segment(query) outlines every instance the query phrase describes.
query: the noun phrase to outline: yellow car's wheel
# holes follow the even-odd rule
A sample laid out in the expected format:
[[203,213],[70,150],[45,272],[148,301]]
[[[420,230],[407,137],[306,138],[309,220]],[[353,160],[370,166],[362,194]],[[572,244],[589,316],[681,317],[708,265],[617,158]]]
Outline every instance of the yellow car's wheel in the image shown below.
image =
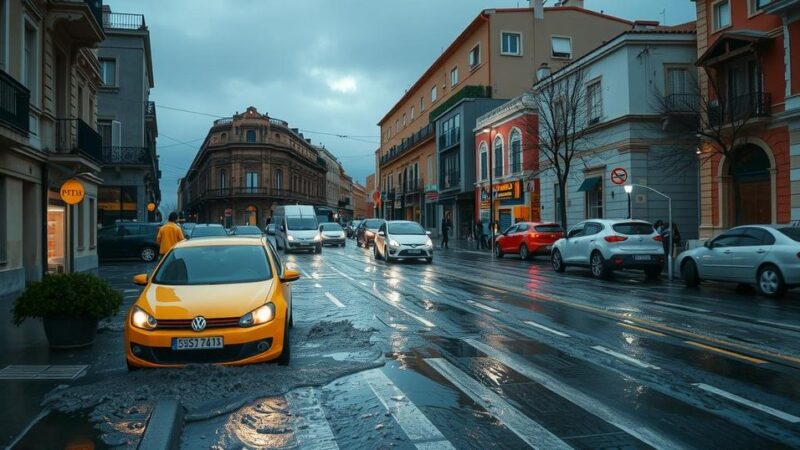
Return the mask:
[[285,324],[283,344],[283,348],[281,354],[276,360],[279,365],[289,365],[291,357],[290,332],[289,321],[287,320]]

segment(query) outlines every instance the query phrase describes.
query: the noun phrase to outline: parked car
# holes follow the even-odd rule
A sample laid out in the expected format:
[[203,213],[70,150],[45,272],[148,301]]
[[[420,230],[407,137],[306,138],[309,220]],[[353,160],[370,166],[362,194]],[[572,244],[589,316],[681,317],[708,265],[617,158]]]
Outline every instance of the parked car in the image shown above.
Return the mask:
[[180,225],[184,234],[184,236],[188,239],[190,236],[193,229],[197,224],[194,222],[184,222],[180,224]]
[[322,245],[335,245],[345,247],[346,235],[344,230],[338,223],[330,222],[320,224],[319,229],[322,241]]
[[98,257],[102,259],[113,258],[130,258],[135,257],[145,262],[150,262],[158,258],[159,246],[157,242],[157,234],[161,224],[154,223],[119,222],[103,227],[98,233]]
[[381,225],[385,222],[383,219],[373,218],[375,219],[367,219],[361,222],[356,231],[356,246],[368,248],[373,243],[376,234]]
[[273,223],[269,223],[271,224],[268,224],[265,230],[267,235],[274,236],[276,233],[276,225]]
[[605,278],[611,271],[623,269],[639,269],[644,271],[648,278],[657,278],[663,269],[665,256],[661,237],[650,223],[637,220],[621,220],[593,219],[579,223],[570,229],[566,237],[555,241],[551,256],[551,263],[554,270],[562,273],[567,266],[589,266],[593,276],[597,278]]
[[233,236],[263,236],[264,234],[262,230],[256,226],[248,225],[244,225],[240,226],[236,226],[232,227],[229,234]]
[[[290,331],[293,321],[292,294],[289,283],[301,277],[298,271],[286,269],[267,239],[214,237],[180,242],[167,253],[153,275],[141,274],[134,277],[134,283],[145,287],[129,311],[125,322],[124,347],[128,368],[149,367],[172,367],[195,363],[211,363],[238,365],[276,360],[283,365],[290,362]],[[162,290],[170,293],[168,303],[158,298]]]
[[748,225],[731,229],[708,241],[702,246],[683,252],[676,258],[675,267],[678,268],[687,286],[696,286],[703,280],[725,281],[734,283],[755,285],[760,294],[769,297],[780,297],[788,288],[800,286],[800,227],[788,225]]
[[278,249],[282,249],[287,253],[292,250],[308,250],[314,253],[321,253],[322,249],[321,237],[318,228],[318,220],[313,206],[307,205],[287,205],[283,206],[278,206],[273,213],[273,219],[277,225],[275,242]]
[[356,231],[359,225],[362,221],[363,220],[352,220],[348,225],[346,228],[347,236],[348,238],[355,239],[356,237]]
[[394,220],[381,223],[374,239],[373,254],[375,259],[384,259],[388,264],[397,259],[425,259],[427,263],[432,263],[434,247],[429,235],[418,222],[399,220]]
[[504,254],[518,253],[523,260],[528,260],[533,256],[539,254],[549,254],[554,243],[564,235],[560,225],[555,223],[520,222],[511,226],[495,239],[495,253],[498,258],[502,258]]
[[226,230],[222,225],[218,224],[198,224],[192,228],[190,238],[192,239],[204,237],[210,237],[227,236],[228,234]]

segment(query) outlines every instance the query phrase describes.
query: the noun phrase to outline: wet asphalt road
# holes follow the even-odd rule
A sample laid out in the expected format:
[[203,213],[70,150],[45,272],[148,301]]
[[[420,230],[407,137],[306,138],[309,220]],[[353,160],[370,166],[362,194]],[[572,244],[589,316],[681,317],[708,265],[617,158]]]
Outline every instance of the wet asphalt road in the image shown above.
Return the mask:
[[[529,448],[799,448],[800,440],[800,291],[792,291],[782,300],[768,300],[732,285],[705,284],[699,289],[686,289],[679,282],[648,281],[638,272],[619,273],[605,282],[592,279],[587,269],[569,269],[564,275],[553,272],[544,256],[525,262],[514,256],[495,261],[486,253],[456,249],[437,251],[433,265],[417,262],[384,263],[349,240],[346,248],[325,248],[321,255],[293,254],[284,257],[305,275],[294,285],[295,319],[299,324],[349,319],[356,328],[376,330],[371,340],[385,352],[385,366],[350,375],[327,385],[303,387],[282,395],[262,398],[230,414],[188,423],[183,430],[182,448]],[[121,264],[110,273],[132,275],[139,267]]]

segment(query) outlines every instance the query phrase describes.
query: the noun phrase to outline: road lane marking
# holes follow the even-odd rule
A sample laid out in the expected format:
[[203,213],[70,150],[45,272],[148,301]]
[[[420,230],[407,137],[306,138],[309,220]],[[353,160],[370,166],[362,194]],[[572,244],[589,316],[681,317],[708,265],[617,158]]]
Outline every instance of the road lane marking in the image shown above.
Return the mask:
[[693,385],[705,391],[710,392],[746,406],[756,409],[783,420],[792,423],[800,423],[800,417],[795,416],[773,408],[747,399],[737,395],[703,383],[693,383]]
[[333,265],[328,264],[329,269],[330,268],[337,273],[347,279],[352,280],[350,281],[355,281],[355,279],[343,272],[339,270],[332,266]]
[[322,288],[322,285],[318,283],[315,283],[314,286],[316,288]]
[[715,352],[721,354],[731,357],[740,359],[756,364],[765,364],[767,361],[756,358],[747,356],[737,353],[715,347],[700,343],[688,340],[683,342],[692,346]]
[[294,436],[299,448],[311,448],[325,450],[338,450],[339,448],[321,405],[317,396],[317,390],[313,388],[301,388],[286,396],[289,408],[298,424],[294,429]]
[[561,337],[563,337],[567,338],[572,337],[570,335],[554,329],[545,326],[532,321],[524,321],[527,325],[543,330]]
[[471,300],[467,300],[468,303],[474,306],[493,313],[498,313],[501,311],[500,310],[490,307],[479,302],[478,302]]
[[409,311],[404,307],[384,297],[384,295],[377,291],[377,289],[373,284],[372,295],[374,296],[386,304],[395,308],[426,326],[432,328],[436,326],[434,323],[428,320]]
[[438,289],[431,286],[425,285],[421,285],[420,287],[425,290],[432,293],[440,295],[442,295],[442,292]]
[[474,339],[469,338],[463,340],[469,345],[524,376],[532,380],[559,396],[601,419],[613,425],[654,448],[680,448],[681,446],[676,443],[671,442],[669,438],[662,436],[639,424],[631,421],[618,412],[595,399],[547,374],[537,368],[532,364],[510,353],[500,350]]
[[661,301],[655,301],[652,303],[660,305],[673,307],[700,313],[709,313],[710,310],[684,305],[667,302]]
[[381,369],[374,369],[361,373],[361,377],[369,386],[379,400],[412,442],[417,444],[417,448],[431,449],[435,448],[450,449],[455,449],[440,431],[406,396],[386,375]]
[[757,322],[764,324],[772,325],[776,326],[793,330],[800,331],[800,326],[796,326],[783,323],[765,320],[757,320]]
[[299,269],[304,276],[304,277],[308,278],[312,278],[312,276],[308,274],[305,270],[301,269]]
[[619,325],[629,329],[646,333],[661,337],[665,337],[665,334],[645,328],[623,322],[618,322]]
[[344,308],[346,306],[345,305],[329,292],[325,292],[325,296],[335,305],[340,308]]
[[139,289],[126,289],[122,292],[125,293],[138,293],[139,291]]
[[525,442],[532,448],[553,449],[570,449],[571,447],[542,426],[525,415],[493,391],[473,379],[443,358],[429,358],[424,361],[457,388],[464,393]]
[[656,370],[660,370],[660,367],[642,361],[623,354],[598,345],[599,346],[593,346],[592,348],[598,351],[609,355],[637,366],[643,368]]

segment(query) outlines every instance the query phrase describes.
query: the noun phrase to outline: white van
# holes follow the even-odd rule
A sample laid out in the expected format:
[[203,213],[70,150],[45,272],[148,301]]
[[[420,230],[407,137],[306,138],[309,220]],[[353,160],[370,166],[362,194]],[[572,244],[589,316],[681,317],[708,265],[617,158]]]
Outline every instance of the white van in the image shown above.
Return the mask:
[[309,250],[315,253],[321,253],[322,245],[321,237],[318,228],[318,223],[315,211],[313,206],[305,205],[283,205],[276,208],[273,214],[273,221],[276,225],[276,232],[275,237],[277,249],[282,249],[287,252],[294,250]]

